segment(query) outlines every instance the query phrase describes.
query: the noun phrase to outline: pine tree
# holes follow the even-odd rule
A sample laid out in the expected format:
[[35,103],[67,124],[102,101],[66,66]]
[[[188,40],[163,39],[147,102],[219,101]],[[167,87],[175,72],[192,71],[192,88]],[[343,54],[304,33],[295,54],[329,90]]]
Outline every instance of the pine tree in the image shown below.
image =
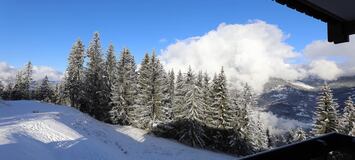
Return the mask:
[[271,148],[273,144],[272,139],[271,137],[269,128],[266,129],[267,144],[267,148]]
[[86,104],[81,107],[81,111],[88,113],[99,120],[103,121],[108,120],[109,116],[108,114],[110,109],[108,104],[110,100],[110,95],[109,90],[107,86],[107,79],[104,68],[104,62],[102,56],[101,44],[99,34],[96,32],[94,35],[87,52],[88,61],[87,66],[85,73],[85,98]]
[[132,124],[137,127],[145,129],[149,127],[150,117],[151,105],[149,102],[151,97],[150,96],[151,85],[150,80],[151,69],[150,58],[148,54],[145,54],[144,59],[142,60],[140,68],[138,72],[137,83],[137,95],[135,99],[134,111],[133,113],[134,117],[132,117]]
[[84,89],[84,46],[81,40],[79,39],[78,39],[73,46],[70,53],[68,61],[69,65],[66,72],[67,74],[65,81],[66,81],[65,91],[67,92],[70,103],[71,106],[75,108],[80,109],[82,101],[83,101]]
[[150,84],[151,82],[150,93],[151,101],[148,102],[149,106],[151,106],[151,111],[150,115],[151,121],[150,126],[154,126],[161,121],[161,118],[163,114],[161,111],[162,111],[163,103],[162,104],[163,96],[163,90],[162,86],[163,80],[163,73],[164,71],[159,60],[157,58],[155,52],[153,52],[150,63],[151,65],[151,69]]
[[355,136],[355,122],[352,122],[353,124],[352,123],[353,127],[349,135],[354,136]]
[[60,94],[59,87],[59,85],[61,84],[57,83],[54,88],[53,92],[52,101],[51,99],[52,103],[56,104],[60,104],[59,101]]
[[12,89],[11,96],[12,94],[12,99],[15,100],[20,100],[25,98],[25,94],[24,91],[25,89],[23,76],[23,71],[21,70],[19,70],[16,75],[15,83]]
[[185,78],[183,89],[183,92],[186,93],[184,99],[183,111],[182,114],[185,119],[190,119],[201,123],[203,122],[203,118],[205,105],[203,101],[203,97],[202,86],[201,81],[196,81],[194,74],[191,69],[192,68],[189,68]]
[[202,87],[201,87],[203,95],[203,103],[205,104],[204,113],[204,117],[203,119],[204,123],[207,123],[207,118],[209,114],[208,115],[209,111],[209,107],[212,102],[211,98],[210,83],[210,78],[206,72],[202,75],[203,80],[202,78]]
[[134,107],[134,115],[136,116],[135,120],[137,125],[142,128],[151,129],[161,122],[166,113],[164,113],[163,105],[162,101],[164,97],[163,96],[163,83],[164,75],[163,77],[164,72],[163,68],[160,62],[157,58],[154,52],[153,53],[151,59],[147,53],[144,58],[139,71],[138,80],[138,94],[136,100],[136,104]]
[[236,92],[232,99],[231,105],[234,107],[231,107],[235,110],[235,114],[234,118],[233,129],[235,133],[228,138],[230,138],[230,142],[229,142],[232,147],[237,148],[237,150],[241,151],[243,147],[240,145],[245,145],[242,143],[248,143],[249,141],[249,129],[248,125],[250,121],[249,117],[248,106],[244,105],[243,100],[241,94],[243,93]]
[[355,122],[355,107],[351,97],[347,97],[349,98],[345,101],[345,105],[343,113],[341,122],[343,127],[343,131],[342,129],[343,134],[351,134],[351,130],[352,130],[354,126],[353,126]]
[[168,93],[167,102],[167,107],[169,110],[169,119],[172,120],[173,120],[174,115],[173,114],[173,108],[175,96],[175,74],[173,70],[171,70],[168,74],[168,91],[167,95]]
[[108,83],[110,90],[112,89],[115,82],[115,80],[117,72],[117,64],[116,60],[114,47],[113,44],[110,44],[108,49],[107,51],[107,55],[105,63],[105,69],[108,75]]
[[[67,105],[69,105],[69,100],[67,92],[66,94],[65,85],[66,87],[65,81],[61,81],[60,83],[56,84],[54,91],[52,102],[56,104]],[[65,77],[64,79],[66,79]]]
[[180,114],[179,113],[180,118],[187,120],[187,124],[188,128],[185,128],[179,131],[179,141],[186,143],[192,144],[194,146],[205,147],[204,137],[206,137],[205,132],[201,125],[203,123],[203,119],[205,106],[203,99],[202,84],[202,75],[199,82],[195,77],[190,66],[188,70],[185,77],[183,87],[182,86],[183,93],[186,93],[184,97],[184,102],[182,106]]
[[[250,121],[250,106],[248,102],[245,99],[243,95],[244,95],[250,90],[246,90],[247,84],[242,91],[242,92],[237,91],[233,98],[232,103],[233,107],[231,107],[235,109],[235,118],[234,129],[240,131],[247,131],[248,125]],[[245,133],[243,134],[247,134],[249,133]]]
[[37,96],[38,100],[48,102],[52,102],[53,94],[54,94],[52,89],[50,85],[49,84],[49,80],[47,76],[45,76],[45,77],[42,81],[38,91],[37,93],[39,94]]
[[262,151],[267,149],[268,147],[268,139],[266,133],[267,132],[263,129],[265,128],[263,123],[261,122],[260,115],[258,115],[256,121],[256,132],[254,132],[255,134],[254,133],[254,138],[252,139],[256,140],[256,150],[258,151]]
[[220,124],[220,118],[219,107],[217,101],[218,100],[217,96],[216,96],[219,89],[218,84],[219,83],[218,81],[217,74],[215,74],[212,80],[209,91],[209,99],[211,103],[208,104],[205,116],[206,116],[205,121],[206,125],[213,128],[218,128],[218,127]]
[[107,77],[106,80],[107,80],[106,84],[109,92],[110,94],[110,103],[108,104],[110,109],[109,114],[111,123],[117,124],[117,123],[121,122],[116,115],[117,112],[112,111],[113,108],[115,104],[112,100],[113,100],[113,94],[116,94],[118,91],[113,92],[114,87],[115,89],[115,84],[117,80],[118,74],[118,65],[116,59],[115,52],[113,44],[110,44],[108,49],[105,61],[105,73]]
[[30,87],[33,80],[32,79],[32,63],[30,62],[28,62],[23,69],[17,72],[16,77],[15,84],[12,91],[12,97],[14,100],[29,99],[31,98],[31,94]]
[[22,80],[23,86],[23,93],[24,99],[29,99],[33,98],[31,96],[31,90],[30,92],[31,88],[30,89],[31,85],[31,84],[33,81],[32,75],[33,71],[33,67],[31,62],[28,62],[25,67],[24,71],[23,72],[23,82]]
[[183,90],[184,82],[183,76],[181,71],[179,69],[178,75],[177,73],[176,83],[176,87],[174,93],[175,97],[174,95],[173,111],[173,115],[174,115],[173,119],[176,121],[177,120],[182,119],[183,115],[182,113],[183,111],[184,98],[185,94]]
[[204,84],[203,80],[203,76],[202,71],[199,71],[197,75],[196,81],[196,85],[200,88],[202,89],[203,87],[203,82]]
[[173,100],[174,94],[173,96],[174,88],[174,73],[168,72],[170,73],[166,73],[164,70],[162,65],[160,65],[161,74],[162,82],[161,80],[162,99],[162,104],[160,110],[159,119],[160,123],[169,123],[172,119],[172,110]]
[[231,141],[230,142],[231,145],[241,151],[242,154],[249,154],[257,152],[264,149],[268,148],[268,140],[267,131],[264,131],[262,124],[260,120],[259,116],[253,116],[252,108],[254,108],[256,104],[255,97],[250,86],[247,84],[245,84],[242,91],[236,93],[233,99],[232,104],[234,111],[235,115],[233,123],[233,129],[236,133],[230,137]]
[[237,92],[233,100],[233,104],[235,112],[235,122],[234,127],[243,132],[245,135],[246,136],[250,135],[250,131],[249,131],[251,123],[253,122],[251,121],[252,115],[252,108],[256,105],[256,101],[251,88],[248,84],[245,84],[241,92]]
[[322,89],[322,91],[318,97],[318,100],[315,115],[315,120],[313,125],[312,134],[316,136],[331,132],[338,132],[338,126],[337,107],[337,103],[334,101],[332,91],[327,84],[325,84]]
[[292,135],[293,139],[292,141],[294,142],[298,142],[302,141],[306,139],[306,134],[302,128],[297,128],[297,129],[293,131],[293,137]]
[[226,77],[224,73],[223,67],[222,67],[221,71],[217,78],[215,77],[213,81],[212,88],[212,104],[210,108],[213,111],[209,114],[214,114],[213,118],[212,123],[216,128],[225,129],[229,129],[233,128],[233,124],[232,126],[234,116],[234,112],[230,105],[229,106],[228,93],[226,81]]
[[2,81],[0,81],[0,99],[3,99],[4,95],[4,86]]
[[13,96],[12,97],[13,89],[13,83],[9,82],[11,83],[9,83],[5,86],[2,98],[5,100],[12,100]]
[[[134,100],[136,93],[136,80],[137,82],[136,66],[134,61],[134,57],[131,54],[128,49],[123,49],[118,65],[116,77],[111,77],[114,78],[114,84],[112,87],[111,95],[111,99],[113,106],[110,112],[111,117],[111,121],[114,123],[124,124],[125,125],[130,123],[131,119],[130,115],[133,110]],[[111,71],[114,72],[114,70]]]

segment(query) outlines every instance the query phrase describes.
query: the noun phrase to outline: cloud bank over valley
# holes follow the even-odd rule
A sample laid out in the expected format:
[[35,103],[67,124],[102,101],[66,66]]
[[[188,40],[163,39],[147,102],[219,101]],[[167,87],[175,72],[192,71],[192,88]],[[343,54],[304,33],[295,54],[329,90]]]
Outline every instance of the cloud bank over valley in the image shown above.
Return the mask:
[[[170,69],[186,71],[189,65],[195,70],[205,71],[212,75],[220,71],[221,67],[223,66],[230,83],[238,87],[242,83],[246,82],[254,88],[258,92],[262,91],[264,85],[271,78],[279,78],[292,81],[301,79],[310,76],[314,76],[326,80],[333,80],[343,75],[351,75],[355,73],[355,55],[353,52],[355,49],[355,42],[353,39],[350,43],[338,45],[331,44],[325,41],[315,41],[306,46],[301,52],[294,51],[294,47],[285,42],[290,36],[282,31],[278,26],[264,22],[265,21],[255,20],[245,24],[228,24],[222,23],[215,29],[201,36],[187,38],[183,40],[178,40],[161,51],[160,57],[165,66]],[[346,59],[346,61],[339,61],[339,59]]]

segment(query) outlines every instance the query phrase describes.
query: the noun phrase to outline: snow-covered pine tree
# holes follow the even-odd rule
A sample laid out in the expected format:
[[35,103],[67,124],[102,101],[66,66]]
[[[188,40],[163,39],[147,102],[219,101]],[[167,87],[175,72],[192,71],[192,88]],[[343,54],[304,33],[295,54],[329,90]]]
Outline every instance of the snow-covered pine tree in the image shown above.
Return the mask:
[[110,95],[110,103],[108,104],[110,109],[109,114],[111,123],[117,124],[118,122],[118,120],[115,113],[111,111],[114,106],[114,103],[112,103],[113,93],[113,91],[112,91],[116,82],[118,75],[118,67],[116,59],[114,45],[111,43],[108,48],[105,61],[105,72],[107,81],[106,86],[107,84]]
[[302,128],[298,128],[294,130],[292,134],[293,140],[291,141],[295,142],[299,142],[305,140],[307,138],[306,135],[306,134]]
[[184,83],[184,79],[181,71],[179,70],[177,75],[176,82],[175,92],[173,107],[173,115],[174,115],[173,119],[176,121],[183,118],[184,115],[181,113],[183,113],[183,109],[184,101],[185,94],[183,90]]
[[65,84],[66,84],[65,88],[65,92],[67,92],[69,101],[70,101],[70,106],[74,107],[75,108],[80,109],[81,104],[83,100],[84,90],[84,46],[81,40],[79,38],[74,44],[71,50],[71,52],[68,59],[68,67],[66,71],[67,77],[66,75]]
[[353,127],[349,135],[354,136],[355,136],[355,122],[351,122],[353,123]]
[[248,83],[245,83],[243,87],[242,96],[241,94],[242,98],[241,96],[242,101],[242,105],[248,109],[252,110],[253,108],[257,106],[257,102],[255,96],[255,95],[252,88],[251,87]]
[[210,107],[210,111],[213,111],[209,114],[215,114],[215,116],[212,115],[213,119],[213,124],[216,128],[225,129],[231,129],[233,128],[233,124],[234,116],[235,116],[234,111],[230,105],[229,106],[228,92],[227,88],[226,77],[224,73],[223,66],[220,73],[219,73],[217,78],[215,77],[213,81],[212,88],[212,97],[213,97],[212,101],[213,101],[211,106]]
[[[66,83],[65,85],[66,81],[62,80],[64,81],[59,82],[61,83],[56,84],[54,91],[53,101],[55,104],[68,105],[70,104],[69,99],[65,89]],[[63,78],[66,79],[66,77]]]
[[341,126],[343,127],[342,132],[343,134],[347,134],[351,135],[351,132],[354,127],[355,119],[355,107],[352,99],[350,95],[347,100],[346,99],[345,104],[342,117],[341,120],[342,125]]
[[168,103],[166,103],[170,105],[168,105],[169,111],[169,116],[168,116],[170,120],[173,120],[174,115],[173,114],[173,109],[175,93],[175,74],[173,70],[171,70],[168,74]]
[[30,86],[32,82],[32,63],[30,62],[28,62],[22,70],[18,71],[16,77],[15,84],[13,88],[12,97],[14,100],[29,99],[31,98],[31,95]]
[[2,98],[5,100],[12,100],[13,87],[13,83],[9,82],[9,84],[8,82],[6,86],[5,86]]
[[153,52],[150,63],[152,68],[151,69],[152,72],[151,73],[150,81],[151,85],[150,91],[151,95],[151,101],[148,102],[152,108],[151,109],[151,121],[150,125],[153,126],[157,123],[159,123],[161,116],[162,118],[163,113],[160,111],[162,111],[163,103],[162,105],[163,95],[163,90],[162,86],[163,82],[163,77],[162,73],[164,72],[163,67],[162,67],[160,62],[156,56],[155,52],[153,50]]
[[235,121],[234,128],[238,130],[243,134],[245,134],[242,136],[250,136],[250,125],[252,117],[251,115],[252,109],[256,103],[251,88],[248,84],[245,84],[242,89],[240,93],[238,90],[233,99],[233,104],[235,111]]
[[[199,92],[200,94],[198,96],[202,101],[200,106],[198,107],[202,110],[201,115],[201,123],[205,124],[206,120],[207,109],[208,109],[207,107],[209,103],[208,100],[209,96],[208,91],[209,91],[208,84],[209,83],[208,74],[207,77],[204,77],[205,76],[202,72],[203,71],[199,71],[197,75],[197,76],[195,84],[200,91]],[[205,78],[207,79],[205,80],[204,78]]]
[[4,93],[4,86],[2,81],[0,79],[0,99],[3,99]]
[[210,102],[211,103],[207,104],[207,109],[205,115],[205,122],[208,127],[214,128],[218,128],[218,127],[220,124],[220,117],[218,102],[217,104],[218,97],[216,96],[219,90],[217,73],[216,75],[215,73],[211,83],[209,91],[209,98]]
[[23,76],[24,78],[23,71],[21,70],[19,70],[16,75],[15,83],[13,87],[12,86],[11,99],[16,100],[20,100],[25,98],[24,91],[25,90],[24,81]]
[[200,77],[201,81],[196,81],[195,76],[190,66],[188,70],[184,79],[184,83],[182,89],[185,94],[184,98],[184,102],[182,106],[180,114],[181,118],[187,120],[187,126],[178,132],[179,137],[179,141],[190,144],[194,146],[205,147],[204,137],[206,136],[202,127],[205,105],[203,99],[202,84],[202,76]]
[[105,69],[107,73],[109,82],[108,83],[110,89],[112,89],[113,84],[114,84],[117,72],[117,64],[115,54],[114,44],[110,44],[108,49],[105,61]]
[[[240,131],[247,131],[247,127],[250,121],[250,115],[249,111],[250,111],[249,107],[250,107],[243,97],[244,93],[245,90],[239,91],[240,90],[236,91],[235,95],[233,95],[232,104],[230,104],[234,107],[232,107],[235,111],[235,117],[234,129]],[[244,133],[247,134],[249,133]]]
[[337,109],[337,104],[333,98],[333,94],[331,89],[330,88],[327,84],[325,84],[322,89],[322,91],[318,97],[318,100],[316,109],[314,122],[312,130],[312,134],[316,136],[331,132],[338,132],[338,128],[339,122],[338,124]]
[[163,75],[164,71],[162,66],[160,62],[157,58],[154,52],[153,53],[151,59],[147,53],[144,58],[139,71],[138,80],[138,94],[136,100],[136,105],[134,106],[134,110],[133,114],[137,117],[134,121],[138,127],[149,129],[151,129],[159,122],[163,115],[164,115],[162,111],[163,89],[162,85],[163,83]]
[[172,101],[173,95],[170,93],[172,93],[174,88],[171,88],[174,83],[170,84],[175,80],[173,78],[171,81],[170,72],[166,73],[162,65],[158,66],[160,67],[159,70],[161,70],[161,81],[162,99],[162,104],[160,109],[159,110],[159,114],[158,119],[159,123],[168,123],[171,121],[172,117]]
[[255,107],[256,103],[255,97],[250,86],[246,83],[240,93],[238,90],[232,101],[232,105],[235,111],[235,115],[233,123],[233,129],[236,133],[230,137],[231,139],[230,144],[234,147],[241,151],[242,154],[248,154],[262,150],[268,148],[268,138],[264,130],[261,122],[259,116],[253,115],[252,108]]
[[270,133],[270,131],[268,127],[266,130],[267,144],[267,148],[272,148],[273,143],[272,140]]
[[203,120],[206,125],[207,122],[210,104],[212,103],[211,97],[210,84],[210,78],[206,71],[203,75],[202,86],[203,99],[203,103],[205,104],[204,112],[204,116]]
[[243,94],[244,103],[246,103],[242,105],[246,106],[247,112],[248,115],[250,120],[248,126],[249,124],[249,132],[251,135],[251,141],[253,145],[254,143],[254,149],[257,151],[261,151],[267,149],[267,141],[268,141],[264,127],[265,128],[266,128],[262,122],[261,123],[260,113],[259,113],[254,109],[257,107],[257,103],[255,94],[250,86],[246,83],[243,90]]
[[31,85],[33,81],[32,75],[33,71],[33,66],[30,60],[26,65],[24,70],[23,73],[23,91],[24,95],[23,95],[24,97],[22,98],[26,99],[30,99],[32,98],[31,91]]
[[[136,96],[136,86],[137,78],[135,61],[133,56],[128,49],[124,48],[122,52],[118,64],[117,62],[117,73],[115,77],[111,77],[115,80],[114,81],[111,91],[111,96],[112,108],[110,112],[111,121],[114,123],[123,124],[123,125],[130,124],[131,119],[133,115],[132,116],[135,94]],[[112,70],[113,74],[116,70]]]
[[251,143],[254,151],[254,152],[258,152],[267,149],[267,144],[268,138],[267,140],[266,132],[264,129],[263,123],[261,122],[259,114],[255,115],[248,115],[251,116],[250,119],[248,126],[248,132],[250,137],[248,138],[250,141],[250,145]]
[[231,107],[235,110],[235,114],[233,126],[234,134],[230,135],[229,137],[230,141],[229,143],[232,147],[236,149],[238,153],[243,155],[245,154],[249,154],[253,153],[253,146],[251,143],[251,138],[249,126],[250,120],[250,115],[248,111],[249,111],[245,102],[242,98],[242,92],[238,92],[237,90],[234,96],[233,94],[233,98],[231,104],[234,107]]
[[141,128],[145,129],[149,127],[151,108],[149,101],[150,101],[150,91],[151,86],[150,81],[151,67],[149,54],[145,54],[138,72],[137,81],[137,95],[135,99],[135,103],[133,109],[134,109],[131,123],[135,126]]
[[195,76],[190,66],[186,75],[183,88],[183,92],[186,93],[185,96],[184,100],[185,104],[183,105],[183,109],[185,113],[183,111],[184,118],[186,119],[190,119],[198,122],[203,123],[203,118],[205,111],[204,111],[206,103],[205,105],[203,99],[202,84],[202,77],[200,77],[201,79],[200,78],[201,81],[196,81]]
[[200,88],[202,89],[203,85],[203,75],[202,71],[199,71],[197,75],[196,81],[196,85]]
[[54,87],[52,101],[52,103],[56,104],[60,104],[59,101],[60,93],[59,89],[60,89],[59,85],[60,87],[60,83],[57,83]]
[[49,83],[49,80],[47,76],[45,76],[45,77],[42,81],[39,88],[38,93],[37,91],[38,95],[37,96],[38,100],[48,102],[52,102],[53,95],[54,93],[53,94],[53,89],[51,87]]
[[108,104],[110,99],[109,100],[110,95],[109,90],[107,86],[107,78],[105,72],[104,66],[104,62],[102,56],[101,42],[100,41],[99,33],[95,32],[92,40],[87,51],[88,62],[86,67],[85,76],[85,100],[86,104],[81,107],[81,110],[88,113],[99,120],[104,121],[109,118],[108,113],[110,109]]

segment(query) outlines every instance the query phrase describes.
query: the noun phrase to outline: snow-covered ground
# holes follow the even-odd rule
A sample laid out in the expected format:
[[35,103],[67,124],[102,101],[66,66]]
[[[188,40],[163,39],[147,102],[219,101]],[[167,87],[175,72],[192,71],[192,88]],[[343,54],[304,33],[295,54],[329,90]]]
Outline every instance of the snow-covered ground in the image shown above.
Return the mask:
[[140,159],[153,160],[165,160],[169,159],[194,160],[201,159],[206,160],[231,159],[235,159],[234,157],[193,148],[180,144],[171,140],[155,137],[151,135],[146,135],[145,131],[131,127],[115,126],[109,125],[98,121],[70,107],[49,104],[32,101],[0,101],[0,155],[1,159],[12,160],[27,160],[31,159],[46,160],[65,160],[69,159],[78,160],[136,160]]

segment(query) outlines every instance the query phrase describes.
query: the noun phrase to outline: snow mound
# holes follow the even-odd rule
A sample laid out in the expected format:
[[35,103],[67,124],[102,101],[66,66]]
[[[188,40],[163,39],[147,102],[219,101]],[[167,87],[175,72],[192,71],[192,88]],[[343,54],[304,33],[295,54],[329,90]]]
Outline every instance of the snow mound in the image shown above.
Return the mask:
[[55,160],[69,159],[82,160],[115,160],[119,159],[130,160],[146,159],[149,160],[161,160],[172,159],[191,160],[202,159],[207,160],[230,159],[236,159],[230,156],[189,147],[170,140],[147,135],[145,131],[135,128],[127,126],[115,126],[106,124],[98,121],[70,107],[49,104],[32,101],[0,101],[0,158],[10,160],[21,160],[36,159]]

